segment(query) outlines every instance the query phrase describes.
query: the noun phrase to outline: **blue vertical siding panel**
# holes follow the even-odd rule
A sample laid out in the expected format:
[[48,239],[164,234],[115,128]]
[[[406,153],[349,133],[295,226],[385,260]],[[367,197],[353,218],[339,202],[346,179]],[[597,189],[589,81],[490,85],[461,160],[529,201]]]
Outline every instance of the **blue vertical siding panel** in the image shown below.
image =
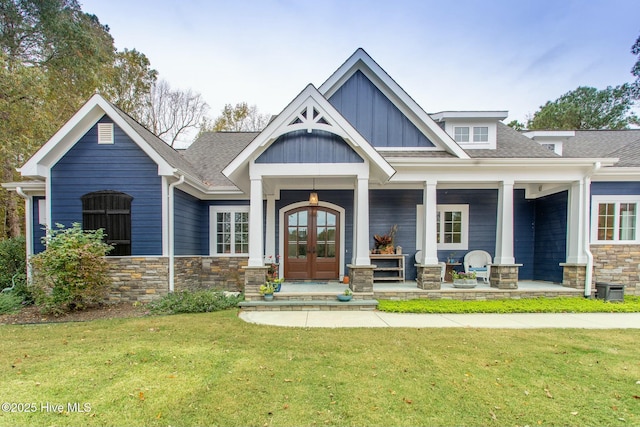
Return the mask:
[[329,98],[329,102],[354,126],[361,135],[375,147],[434,147],[433,143],[423,134],[416,127],[363,73],[357,71]]
[[205,228],[203,219],[204,209],[200,200],[182,191],[176,189],[174,203],[174,234],[175,244],[174,246],[176,255],[206,255],[201,244],[201,234],[208,234],[208,228]]
[[562,282],[563,268],[558,264],[566,261],[567,214],[568,200],[568,191],[537,199],[535,213],[535,252],[534,279],[556,282]]
[[592,182],[591,187],[591,195],[640,195],[640,182]]
[[45,245],[41,242],[46,235],[45,225],[41,225],[39,222],[39,201],[45,199],[45,197],[39,196],[34,196],[32,200],[33,200],[32,212],[33,218],[32,225],[33,239],[32,243],[34,253],[39,253],[45,250]]
[[325,131],[318,130],[314,130],[310,133],[304,130],[298,130],[281,136],[257,158],[255,163],[362,163],[363,159],[339,136]]
[[517,188],[514,192],[514,255],[516,263],[523,265],[519,268],[519,280],[534,280],[534,275],[535,253],[534,254],[535,234],[535,201],[525,199],[525,191]]
[[[82,222],[82,209],[81,196],[94,191],[111,190],[127,193],[133,197],[131,208],[132,234],[132,255],[162,255],[162,203],[161,178],[157,172],[157,166],[119,127],[114,125],[114,144],[97,144],[97,125],[94,125],[51,169],[51,188],[52,224],[59,223],[69,226],[74,222]],[[112,123],[111,119],[105,116],[99,121],[103,123]]]

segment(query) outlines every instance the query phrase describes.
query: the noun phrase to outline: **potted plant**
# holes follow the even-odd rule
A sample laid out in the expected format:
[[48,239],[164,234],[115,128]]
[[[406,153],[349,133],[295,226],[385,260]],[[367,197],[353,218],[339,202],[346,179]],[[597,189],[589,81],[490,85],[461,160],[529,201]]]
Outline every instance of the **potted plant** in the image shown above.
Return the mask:
[[268,281],[273,285],[275,293],[276,292],[280,292],[281,290],[282,283],[283,283],[285,279],[283,278],[275,278]]
[[353,293],[348,287],[343,293],[337,295],[337,299],[344,302],[349,301],[352,299]]
[[459,272],[455,271],[452,271],[453,285],[456,288],[473,288],[477,286],[477,281],[476,272],[471,272],[467,273],[463,272]]
[[268,282],[262,285],[261,285],[259,290],[261,295],[263,295],[264,299],[268,301],[269,301],[273,300],[274,296],[273,295],[275,291],[275,288],[273,284],[274,283]]

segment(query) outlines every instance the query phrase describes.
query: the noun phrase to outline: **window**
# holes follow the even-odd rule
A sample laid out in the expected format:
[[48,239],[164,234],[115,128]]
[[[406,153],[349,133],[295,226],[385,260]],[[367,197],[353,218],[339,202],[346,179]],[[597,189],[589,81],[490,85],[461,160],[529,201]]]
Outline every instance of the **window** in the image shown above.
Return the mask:
[[131,256],[131,204],[133,197],[124,193],[112,191],[100,191],[86,194],[82,196],[83,230],[91,230],[104,229],[106,237],[106,243],[113,245],[114,249],[107,255],[114,256]]
[[488,142],[488,127],[474,127],[473,130],[473,141],[476,142]]
[[[438,205],[437,210],[437,222],[436,226],[437,234],[437,244],[438,250],[464,250],[468,249],[469,209],[469,205]],[[424,210],[423,205],[417,205],[416,216],[417,231],[416,242],[416,249],[421,249],[424,231],[423,228],[423,222]]]
[[210,253],[217,255],[248,255],[249,235],[249,206],[212,206],[210,210],[211,234]]
[[592,241],[603,243],[629,243],[638,241],[637,231],[637,224],[638,206],[640,203],[640,196],[619,196],[615,197],[605,196],[594,196],[592,210]]
[[454,127],[454,140],[457,142],[469,142],[469,127]]

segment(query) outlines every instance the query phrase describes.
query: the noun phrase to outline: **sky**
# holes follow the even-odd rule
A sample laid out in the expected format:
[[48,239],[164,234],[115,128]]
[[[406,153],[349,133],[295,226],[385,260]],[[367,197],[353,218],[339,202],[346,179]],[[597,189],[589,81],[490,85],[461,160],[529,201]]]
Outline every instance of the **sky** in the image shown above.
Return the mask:
[[600,89],[632,81],[631,69],[637,58],[629,52],[640,33],[640,0],[386,0],[341,1],[275,0],[254,1],[248,0],[80,0],[83,11],[97,15],[102,23],[108,25],[118,50],[136,48],[149,58],[152,66],[172,87],[199,92],[210,106],[210,117],[218,116],[224,105],[242,102],[257,106],[261,113],[277,114],[310,83],[318,87],[360,46],[427,112],[497,110],[510,112],[505,122],[516,119],[523,122],[544,104],[579,86],[592,86]]

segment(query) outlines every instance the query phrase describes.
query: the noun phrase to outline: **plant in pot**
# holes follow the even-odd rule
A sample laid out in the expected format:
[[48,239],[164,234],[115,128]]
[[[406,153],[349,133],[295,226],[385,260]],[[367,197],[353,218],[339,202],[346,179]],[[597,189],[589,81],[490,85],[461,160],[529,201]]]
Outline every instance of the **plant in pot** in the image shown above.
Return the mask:
[[275,288],[273,284],[274,283],[268,282],[262,285],[261,285],[259,290],[261,295],[263,295],[264,299],[268,301],[269,301],[273,300],[274,296],[273,295],[275,291]]
[[457,288],[473,288],[477,286],[477,279],[476,272],[471,272],[467,273],[463,272],[458,272],[454,270],[451,275],[453,279],[453,286]]
[[285,279],[283,278],[275,278],[269,280],[268,283],[270,283],[273,285],[275,293],[276,292],[280,292],[282,284],[283,283]]
[[348,287],[343,293],[337,295],[337,299],[344,302],[349,301],[352,299],[353,293]]

